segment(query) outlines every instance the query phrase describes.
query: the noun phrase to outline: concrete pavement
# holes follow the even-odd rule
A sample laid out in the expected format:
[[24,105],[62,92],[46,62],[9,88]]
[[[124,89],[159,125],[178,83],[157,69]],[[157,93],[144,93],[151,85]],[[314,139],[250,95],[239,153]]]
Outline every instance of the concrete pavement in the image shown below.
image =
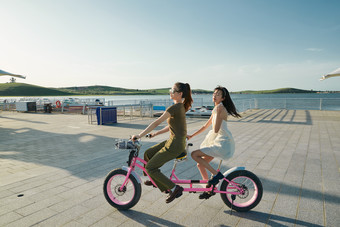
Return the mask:
[[[128,155],[125,150],[113,150],[113,138],[124,139],[142,130],[155,119],[147,118],[120,118],[118,124],[102,126],[88,124],[87,116],[80,115],[4,112],[0,112],[0,226],[340,226],[340,171],[339,167],[340,153],[340,111],[274,110],[251,110],[244,113],[241,119],[231,118],[228,124],[236,143],[236,151],[232,159],[223,163],[222,172],[233,166],[243,166],[252,171],[261,179],[264,189],[262,201],[251,211],[244,213],[230,212],[229,208],[223,203],[219,195],[214,196],[208,200],[198,200],[198,194],[186,194],[169,204],[164,203],[166,196],[155,189],[143,185],[141,199],[138,204],[128,211],[118,211],[107,203],[102,192],[103,179],[110,170],[126,165]],[[194,161],[190,159],[178,165],[176,173],[183,178],[201,179]],[[189,134],[204,125],[205,119],[188,119]],[[149,140],[144,138],[142,151],[167,137],[163,135]],[[194,144],[193,149],[197,148],[207,132],[191,140]],[[162,167],[162,171],[169,172],[173,163],[171,162]]]

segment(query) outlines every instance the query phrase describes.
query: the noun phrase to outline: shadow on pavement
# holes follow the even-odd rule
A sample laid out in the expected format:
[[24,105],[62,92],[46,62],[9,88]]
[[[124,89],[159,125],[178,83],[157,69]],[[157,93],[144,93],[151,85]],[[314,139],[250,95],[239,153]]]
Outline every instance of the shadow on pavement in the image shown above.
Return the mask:
[[40,121],[35,121],[23,119],[11,117],[0,116],[0,118],[13,120],[17,121],[21,121],[26,123],[27,122],[39,124],[48,124],[48,123]]
[[[87,133],[71,134],[67,135],[36,130],[28,128],[15,129],[1,128],[0,137],[0,159],[9,159],[23,162],[39,164],[63,169],[68,171],[74,176],[88,180],[104,177],[111,170],[125,165],[128,158],[128,154],[127,150],[118,150],[114,149],[114,138],[107,136],[100,136]],[[288,190],[282,191],[281,189],[280,194],[295,195],[292,191],[300,191],[301,188],[293,186],[277,181],[270,180],[259,176],[264,185],[264,194],[266,191],[273,192],[278,192],[283,186]],[[323,194],[318,191],[304,188],[301,197],[309,198],[319,200],[323,199],[330,203],[339,203],[340,197],[334,194],[326,193]],[[180,165],[176,168],[176,173],[180,177],[188,177],[186,174],[189,168],[197,169],[195,162],[191,161]],[[141,157],[144,150],[154,144],[154,142],[143,141],[143,146],[139,157]],[[198,171],[196,171],[196,178],[200,178]],[[168,166],[172,166],[172,162],[168,162]],[[16,133],[19,129],[23,133]],[[190,154],[187,158],[191,160]]]
[[[302,226],[313,226],[317,227],[322,226],[316,224],[303,221],[283,216],[255,211],[249,211],[244,213],[240,212],[233,212],[232,215],[246,219],[254,221],[265,224],[265,225],[274,226],[291,226],[295,225]],[[230,214],[230,211],[223,211],[227,214]]]
[[184,225],[180,225],[176,223],[157,217],[141,212],[132,210],[128,210],[126,211],[119,211],[120,213],[133,220],[145,226],[170,226],[181,227]]
[[313,123],[310,111],[306,110],[301,110],[299,115],[297,114],[297,110],[270,109],[269,110],[265,109],[267,110],[261,110],[257,111],[254,113],[247,115],[242,118],[238,120],[232,120],[230,121],[237,122],[258,123],[266,123],[287,124],[310,125],[314,124]]

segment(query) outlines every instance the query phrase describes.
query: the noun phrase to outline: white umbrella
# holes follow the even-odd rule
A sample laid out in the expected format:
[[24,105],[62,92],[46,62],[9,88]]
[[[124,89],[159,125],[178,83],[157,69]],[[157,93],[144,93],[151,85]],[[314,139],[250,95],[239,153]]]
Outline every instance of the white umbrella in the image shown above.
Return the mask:
[[14,74],[6,72],[7,71],[0,70],[0,76],[9,76],[21,78],[25,79],[27,77],[20,75]]
[[322,75],[322,79],[321,77],[320,80],[324,80],[328,78],[333,77],[340,76],[340,68],[339,68],[334,71],[330,73],[323,76]]

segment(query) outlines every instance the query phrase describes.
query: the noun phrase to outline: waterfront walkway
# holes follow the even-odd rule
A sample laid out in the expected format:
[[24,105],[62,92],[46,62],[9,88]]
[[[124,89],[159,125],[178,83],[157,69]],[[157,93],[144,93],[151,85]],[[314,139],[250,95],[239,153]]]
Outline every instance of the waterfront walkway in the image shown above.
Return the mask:
[[[251,110],[246,112],[241,119],[229,119],[229,127],[235,138],[236,150],[234,157],[223,164],[222,171],[234,166],[243,166],[257,174],[263,183],[264,191],[262,200],[258,206],[251,211],[244,213],[231,212],[218,195],[207,200],[198,200],[198,194],[186,194],[169,204],[165,203],[166,196],[155,189],[143,185],[141,199],[138,204],[128,211],[118,211],[107,203],[102,192],[103,179],[110,170],[126,164],[128,153],[123,150],[113,150],[113,138],[126,138],[141,131],[154,119],[147,118],[120,119],[118,124],[102,126],[88,124],[87,116],[79,115],[0,112],[0,226],[165,226],[340,226],[340,111],[276,110]],[[177,172],[180,177],[197,179],[201,177],[190,157],[187,162],[180,163]],[[188,119],[188,132],[193,132],[202,126],[205,120],[199,119]],[[144,139],[142,151],[167,137],[163,135],[152,139]],[[192,140],[196,149],[204,137],[205,133]],[[170,172],[172,161],[161,168],[165,172]]]

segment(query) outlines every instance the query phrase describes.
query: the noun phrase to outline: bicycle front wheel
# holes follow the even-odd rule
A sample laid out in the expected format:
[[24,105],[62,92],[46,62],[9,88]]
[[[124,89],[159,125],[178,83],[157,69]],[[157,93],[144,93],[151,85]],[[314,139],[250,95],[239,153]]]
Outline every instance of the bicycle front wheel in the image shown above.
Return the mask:
[[115,169],[110,172],[105,179],[104,183],[103,188],[104,195],[109,204],[118,209],[125,210],[130,208],[137,204],[140,198],[141,194],[141,186],[132,174],[129,177],[125,185],[122,187],[127,175],[127,171],[120,169]]
[[[227,179],[231,182],[223,181],[221,187],[221,191],[225,191],[228,193],[222,193],[221,196],[222,199],[227,206],[237,211],[242,212],[248,211],[258,205],[261,200],[263,192],[263,188],[261,182],[257,176],[251,172],[246,170],[242,170],[240,171],[236,171],[227,176]],[[237,189],[241,188],[242,190]]]

